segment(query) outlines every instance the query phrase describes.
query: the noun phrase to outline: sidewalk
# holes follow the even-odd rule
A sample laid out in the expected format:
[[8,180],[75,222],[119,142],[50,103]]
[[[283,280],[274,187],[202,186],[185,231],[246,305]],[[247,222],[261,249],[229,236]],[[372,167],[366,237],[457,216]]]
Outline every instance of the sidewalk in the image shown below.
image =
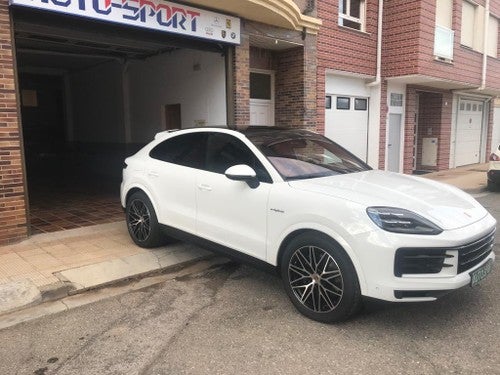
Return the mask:
[[[45,234],[37,234],[18,244],[0,247],[0,314],[23,308],[40,302],[59,298],[126,279],[137,277],[175,267],[210,256],[209,252],[195,246],[179,242],[156,249],[143,249],[135,245],[129,237],[124,221],[109,224],[105,224]],[[453,185],[471,193],[478,193],[485,190],[487,164],[478,164],[445,171],[426,174],[420,177],[428,178]]]
[[453,169],[421,175],[421,177],[427,178],[452,185],[453,185],[471,194],[482,192],[486,190],[487,180],[486,173],[488,169],[488,163],[483,163],[460,167]]
[[63,297],[122,280],[157,272],[201,259],[212,254],[195,246],[179,242],[155,249],[143,249],[135,245],[130,238],[124,221],[63,231],[35,235],[17,244],[0,247],[0,314],[44,301]]

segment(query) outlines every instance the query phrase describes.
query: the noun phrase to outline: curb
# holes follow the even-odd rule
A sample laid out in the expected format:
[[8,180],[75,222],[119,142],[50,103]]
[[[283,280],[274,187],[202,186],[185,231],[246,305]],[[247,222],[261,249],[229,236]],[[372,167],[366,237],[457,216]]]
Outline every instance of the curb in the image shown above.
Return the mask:
[[479,188],[469,189],[463,189],[463,191],[469,194],[478,194],[486,192],[488,192],[488,190],[486,186],[483,186]]
[[[131,277],[130,282],[124,283],[116,282],[91,290],[87,293],[77,293],[73,295],[69,295],[24,307],[18,310],[12,310],[4,314],[0,314],[0,331],[4,329],[47,316],[71,310],[83,306],[121,295],[127,293],[137,291],[157,285],[169,280],[174,280],[184,278],[188,276],[195,277],[200,274],[208,272],[231,262],[229,259],[223,257],[211,256],[199,261],[193,261],[163,269],[141,277]],[[63,283],[53,283],[53,291],[64,289]],[[52,297],[56,297],[53,293]]]
[[[177,258],[175,262],[162,266],[159,262],[157,267],[153,267],[149,269],[138,272],[134,272],[124,273],[118,277],[113,277],[103,281],[90,285],[82,285],[72,282],[63,275],[64,270],[53,274],[61,281],[39,287],[37,287],[27,280],[23,281],[0,285],[0,302],[10,307],[0,310],[0,317],[45,303],[59,300],[91,290],[95,290],[115,285],[125,281],[134,280],[139,280],[143,278],[178,271],[200,261],[212,259],[215,255],[199,248],[194,251],[186,251],[187,256]],[[108,262],[101,262],[86,266],[80,267],[75,269],[65,270],[76,272],[80,269],[93,268],[101,268],[106,266]],[[2,297],[2,286],[9,290]],[[26,298],[27,290],[29,295]],[[127,258],[122,258],[122,260],[127,260]],[[39,293],[34,293],[36,289]]]

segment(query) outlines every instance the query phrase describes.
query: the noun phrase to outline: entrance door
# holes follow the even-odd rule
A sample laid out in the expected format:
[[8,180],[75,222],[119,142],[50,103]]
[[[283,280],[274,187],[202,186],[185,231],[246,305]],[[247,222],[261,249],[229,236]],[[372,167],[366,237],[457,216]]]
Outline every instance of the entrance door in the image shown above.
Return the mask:
[[165,129],[168,130],[181,129],[182,125],[181,124],[181,104],[172,104],[168,105],[165,105]]
[[270,126],[274,125],[274,73],[270,71],[252,71],[250,74],[250,125],[259,125]]
[[394,172],[400,172],[400,161],[401,143],[400,145],[401,137],[401,126],[402,114],[389,114],[389,129],[387,151],[387,156],[388,160],[387,169]]
[[478,163],[480,162],[483,114],[484,102],[476,100],[468,100],[460,99],[457,121],[455,151],[455,166],[465,165]]

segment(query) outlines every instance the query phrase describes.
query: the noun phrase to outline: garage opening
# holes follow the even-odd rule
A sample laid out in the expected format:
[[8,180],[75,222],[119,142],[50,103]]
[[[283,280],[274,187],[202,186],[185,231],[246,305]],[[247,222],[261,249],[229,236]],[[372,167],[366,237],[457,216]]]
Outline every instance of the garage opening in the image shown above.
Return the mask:
[[123,160],[151,140],[157,132],[171,128],[226,124],[225,45],[176,35],[25,9],[13,9],[24,146],[30,208],[31,233],[48,232],[122,220],[123,215],[119,200],[119,188]]

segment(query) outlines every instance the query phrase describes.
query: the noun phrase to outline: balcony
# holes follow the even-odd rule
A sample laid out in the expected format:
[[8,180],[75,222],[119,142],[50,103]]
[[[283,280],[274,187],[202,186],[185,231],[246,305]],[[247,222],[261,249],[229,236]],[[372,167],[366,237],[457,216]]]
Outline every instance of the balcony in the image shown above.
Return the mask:
[[449,61],[453,61],[454,39],[454,31],[445,27],[440,26],[436,25],[435,29],[434,44],[434,56],[439,59]]

